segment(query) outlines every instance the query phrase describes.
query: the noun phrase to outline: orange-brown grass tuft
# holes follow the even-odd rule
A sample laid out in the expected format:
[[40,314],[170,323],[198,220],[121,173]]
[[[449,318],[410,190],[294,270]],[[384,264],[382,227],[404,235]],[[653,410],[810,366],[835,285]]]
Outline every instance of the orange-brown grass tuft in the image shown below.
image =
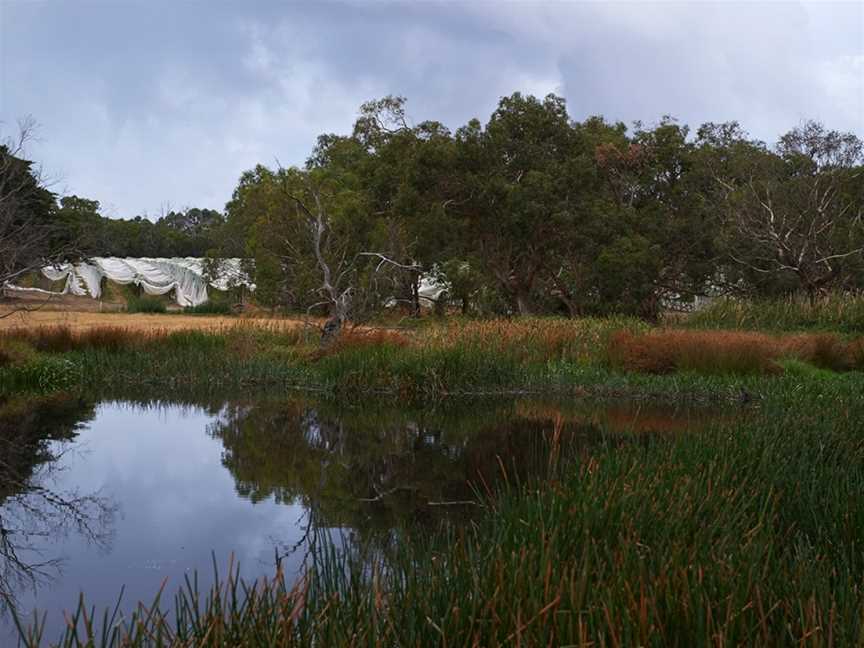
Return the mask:
[[861,367],[860,348],[855,343],[849,344],[833,334],[806,334],[782,337],[753,332],[727,331],[659,330],[640,335],[627,332],[620,332],[612,336],[607,347],[607,361],[614,367],[630,371],[658,374],[686,371],[715,374],[759,374],[780,372],[777,361],[786,358],[799,360],[823,369],[843,371]]
[[797,335],[785,339],[783,345],[786,356],[807,362],[820,368],[841,371],[853,369],[855,365],[853,354],[852,345],[845,343],[835,335],[827,334]]
[[607,348],[607,356],[611,365],[617,368],[644,373],[661,374],[684,370],[690,370],[708,373],[764,373],[778,370],[774,361],[781,355],[781,347],[774,338],[758,333],[662,330],[639,335],[624,332],[613,335]]
[[858,339],[849,344],[849,356],[853,368],[859,370],[864,370],[864,337]]
[[37,351],[53,353],[61,353],[86,348],[93,348],[117,351],[138,346],[157,335],[156,332],[145,333],[141,331],[134,331],[119,327],[110,327],[104,326],[76,331],[67,326],[54,326],[9,330],[2,334],[3,338],[25,343]]

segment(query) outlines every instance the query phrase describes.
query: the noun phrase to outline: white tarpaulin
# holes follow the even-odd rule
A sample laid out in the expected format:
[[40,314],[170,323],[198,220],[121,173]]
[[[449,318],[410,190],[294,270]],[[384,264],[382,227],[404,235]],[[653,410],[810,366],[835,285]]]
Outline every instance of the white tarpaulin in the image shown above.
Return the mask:
[[[242,285],[254,291],[254,285],[242,269],[242,260],[235,258],[219,260],[213,277],[205,277],[205,259],[191,257],[183,258],[136,258],[94,257],[85,262],[44,267],[41,273],[52,281],[67,281],[59,294],[89,295],[95,299],[101,298],[103,277],[118,284],[133,284],[141,287],[147,295],[163,295],[173,291],[175,302],[181,306],[196,306],[208,301],[207,289],[209,284],[220,291]],[[49,292],[39,289],[7,286],[14,290]]]

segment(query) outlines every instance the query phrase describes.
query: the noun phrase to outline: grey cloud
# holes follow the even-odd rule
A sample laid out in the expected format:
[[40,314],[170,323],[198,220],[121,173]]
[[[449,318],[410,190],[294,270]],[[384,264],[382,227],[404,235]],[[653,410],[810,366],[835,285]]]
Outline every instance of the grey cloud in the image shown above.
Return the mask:
[[222,208],[242,171],[258,163],[302,163],[320,132],[348,132],[362,101],[389,93],[406,95],[414,119],[439,119],[454,129],[472,117],[486,119],[501,96],[514,91],[563,93],[574,119],[601,113],[612,119],[654,121],[667,112],[694,126],[705,120],[737,119],[757,136],[770,140],[810,115],[838,128],[864,131],[864,6],[855,4],[561,3],[367,3],[101,2],[31,3],[20,0],[0,0],[0,119],[8,124],[28,113],[43,124],[42,140],[31,153],[66,179],[61,188],[101,200],[119,216],[157,211],[161,203]]

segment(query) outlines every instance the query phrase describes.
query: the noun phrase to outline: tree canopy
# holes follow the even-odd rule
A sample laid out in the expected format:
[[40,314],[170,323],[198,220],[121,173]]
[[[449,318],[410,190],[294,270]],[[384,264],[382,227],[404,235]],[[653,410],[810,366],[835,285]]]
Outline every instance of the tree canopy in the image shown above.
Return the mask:
[[[669,116],[653,125],[610,123],[598,116],[579,122],[569,116],[564,99],[553,94],[541,99],[516,93],[503,99],[485,124],[475,119],[453,132],[438,122],[411,123],[405,98],[390,96],[363,104],[350,135],[322,134],[303,168],[270,170],[262,166],[244,174],[226,211],[226,226],[258,262],[258,283],[271,301],[296,308],[318,300],[321,281],[311,248],[303,252],[298,231],[288,234],[296,207],[278,187],[286,182],[325,182],[334,220],[328,240],[353,254],[365,249],[427,273],[443,272],[450,284],[449,297],[465,309],[491,313],[631,314],[652,318],[671,304],[684,305],[700,296],[724,292],[754,296],[862,289],[864,177],[860,140],[854,134],[834,132],[815,122],[805,122],[769,146],[753,139],[735,122],[702,125],[695,133]],[[416,309],[418,272],[409,272],[392,281],[392,296]]]

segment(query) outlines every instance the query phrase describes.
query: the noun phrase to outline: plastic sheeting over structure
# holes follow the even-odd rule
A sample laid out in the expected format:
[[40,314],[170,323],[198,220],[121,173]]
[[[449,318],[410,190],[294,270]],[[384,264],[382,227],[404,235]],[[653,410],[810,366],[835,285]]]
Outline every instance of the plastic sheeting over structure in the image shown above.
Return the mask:
[[[236,286],[245,286],[253,291],[255,287],[242,267],[242,260],[237,258],[220,259],[212,276],[208,277],[205,271],[205,259],[192,257],[180,258],[136,258],[94,257],[85,262],[44,267],[41,273],[53,282],[65,280],[64,289],[58,294],[88,295],[98,300],[102,293],[102,280],[106,279],[119,284],[140,286],[147,295],[164,295],[173,292],[174,299],[179,306],[197,306],[208,301],[208,285],[223,291]],[[50,292],[38,289],[8,286],[14,290]]]

